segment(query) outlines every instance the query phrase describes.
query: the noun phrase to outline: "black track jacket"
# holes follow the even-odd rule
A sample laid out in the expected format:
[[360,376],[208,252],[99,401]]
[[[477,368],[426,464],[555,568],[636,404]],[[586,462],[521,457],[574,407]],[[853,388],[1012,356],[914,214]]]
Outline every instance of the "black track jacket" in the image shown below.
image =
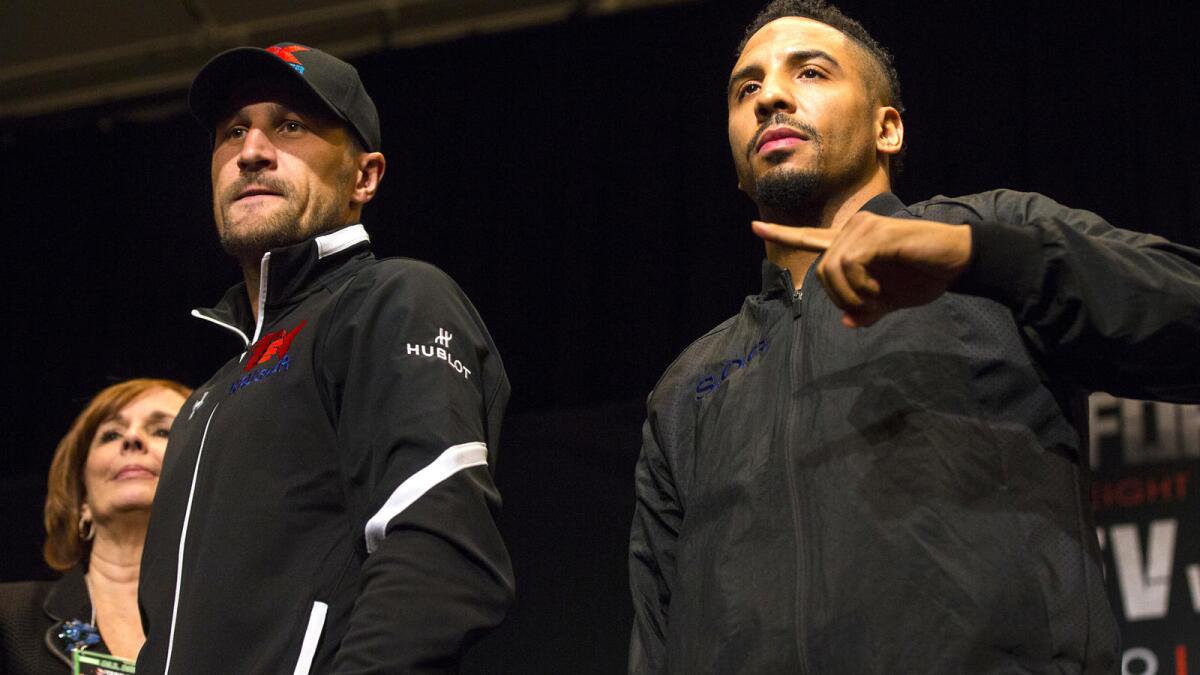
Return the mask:
[[254,324],[243,284],[231,289],[217,308],[192,313],[241,335],[246,347],[189,397],[172,428],[143,554],[139,598],[147,639],[139,657],[138,673],[368,673],[453,672],[464,647],[501,621],[514,593],[510,562],[494,522],[501,501],[491,478],[509,385],[492,340],[464,293],[443,273],[427,264],[405,259],[376,260],[369,251],[367,232],[359,224],[297,245],[271,251],[262,260],[259,325]]
[[1093,673],[1116,672],[1119,637],[1103,586],[1101,560],[1088,500],[1086,447],[1076,426],[1087,390],[1107,390],[1115,395],[1181,401],[1200,401],[1200,252],[1151,236],[1113,228],[1093,213],[1066,208],[1041,195],[996,191],[959,198],[938,198],[906,207],[891,194],[878,195],[863,208],[878,214],[971,225],[974,260],[954,291],[925,306],[893,312],[868,329],[848,329],[811,270],[798,294],[787,271],[765,263],[762,293],[748,298],[739,313],[691,345],[669,368],[649,397],[642,452],[636,472],[637,504],[629,550],[635,616],[629,671],[636,673]]

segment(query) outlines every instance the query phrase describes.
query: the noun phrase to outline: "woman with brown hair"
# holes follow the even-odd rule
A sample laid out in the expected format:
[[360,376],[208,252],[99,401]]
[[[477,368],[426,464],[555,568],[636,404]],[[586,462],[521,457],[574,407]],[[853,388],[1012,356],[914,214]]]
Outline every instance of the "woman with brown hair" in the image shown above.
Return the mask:
[[65,574],[57,582],[27,582],[0,584],[0,674],[57,674],[67,671],[75,648],[135,660],[144,638],[136,599],[142,548],[171,424],[191,389],[170,380],[134,379],[110,386],[96,395],[74,422],[55,450],[50,470],[44,516],[47,535],[43,554],[49,566]]

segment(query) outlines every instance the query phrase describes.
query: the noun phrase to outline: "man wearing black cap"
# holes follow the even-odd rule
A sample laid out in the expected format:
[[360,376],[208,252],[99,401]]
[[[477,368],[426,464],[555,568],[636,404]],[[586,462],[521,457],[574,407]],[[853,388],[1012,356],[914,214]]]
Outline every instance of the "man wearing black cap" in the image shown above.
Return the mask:
[[467,646],[500,622],[513,596],[512,568],[494,521],[500,502],[491,474],[509,385],[494,344],[464,293],[438,269],[409,259],[374,259],[361,220],[362,207],[374,197],[385,168],[376,109],[352,66],[311,47],[281,43],[267,49],[239,48],[218,55],[197,75],[188,98],[193,112],[213,137],[212,172],[214,215],[222,246],[242,267],[245,281],[231,289],[216,307],[192,313],[237,335],[243,348],[190,398],[172,431],[144,550],[139,597],[147,638],[137,666],[143,673],[438,672],[453,670]]

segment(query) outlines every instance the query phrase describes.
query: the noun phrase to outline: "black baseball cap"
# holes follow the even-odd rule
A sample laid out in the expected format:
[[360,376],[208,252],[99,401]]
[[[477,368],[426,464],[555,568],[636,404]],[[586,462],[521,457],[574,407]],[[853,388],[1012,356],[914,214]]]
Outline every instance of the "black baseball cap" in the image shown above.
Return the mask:
[[211,59],[198,73],[191,84],[188,100],[193,115],[211,132],[223,114],[233,94],[246,83],[258,79],[275,79],[294,84],[299,84],[338,118],[347,123],[357,135],[367,151],[380,151],[380,128],[377,110],[353,66],[318,49],[285,41],[267,48],[241,47],[228,50]]

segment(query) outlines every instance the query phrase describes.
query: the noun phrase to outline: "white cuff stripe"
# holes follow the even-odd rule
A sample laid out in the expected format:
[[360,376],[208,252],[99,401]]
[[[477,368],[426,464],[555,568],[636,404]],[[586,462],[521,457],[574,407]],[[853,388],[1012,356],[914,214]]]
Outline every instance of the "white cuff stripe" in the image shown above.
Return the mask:
[[463,469],[487,464],[487,445],[481,442],[473,442],[450,447],[427,466],[414,474],[398,486],[380,510],[368,520],[365,529],[366,546],[368,553],[373,553],[386,534],[387,525],[392,519],[410,506],[432,488]]
[[309,675],[311,667],[325,620],[328,608],[327,602],[314,601],[308,624],[303,639],[300,654],[293,675]]

